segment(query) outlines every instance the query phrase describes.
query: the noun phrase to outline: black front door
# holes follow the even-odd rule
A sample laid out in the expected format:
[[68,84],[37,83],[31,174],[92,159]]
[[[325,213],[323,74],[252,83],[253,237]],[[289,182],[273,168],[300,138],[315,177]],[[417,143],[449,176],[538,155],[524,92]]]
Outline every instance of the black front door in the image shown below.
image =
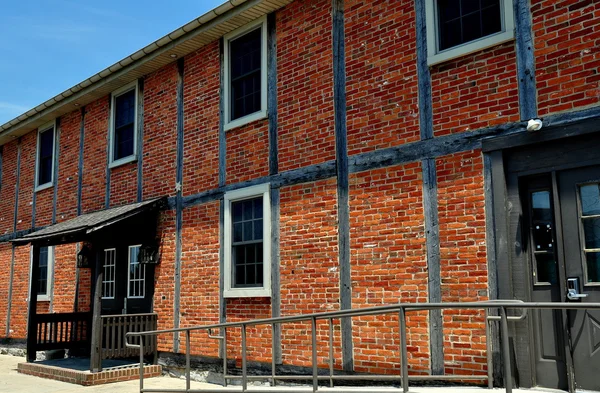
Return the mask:
[[139,264],[139,255],[140,245],[122,245],[117,247],[107,248],[101,251],[100,257],[102,261],[103,276],[102,285],[102,315],[147,313],[151,312],[151,301],[153,293],[154,265]]
[[[521,200],[523,208],[523,240],[530,262],[531,300],[547,302],[600,302],[600,166],[591,166],[583,168],[570,169],[521,178],[520,183]],[[560,311],[545,310],[532,312],[532,335],[536,381],[538,386],[565,389],[570,385],[579,389],[600,390],[600,311]]]

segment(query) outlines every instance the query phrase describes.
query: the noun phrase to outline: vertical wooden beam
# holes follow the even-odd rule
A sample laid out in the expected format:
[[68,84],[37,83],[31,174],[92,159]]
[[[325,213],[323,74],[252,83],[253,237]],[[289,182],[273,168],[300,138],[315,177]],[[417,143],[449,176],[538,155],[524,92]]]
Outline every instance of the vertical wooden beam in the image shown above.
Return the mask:
[[37,287],[39,279],[39,270],[40,248],[38,244],[32,244],[32,258],[30,280],[28,311],[27,345],[27,362],[33,362],[36,360],[37,334]]
[[[349,175],[348,164],[346,110],[346,72],[345,55],[344,0],[332,0],[332,35],[333,57],[334,121],[336,149],[337,189],[338,217],[338,257],[340,272],[340,307],[344,310],[352,308],[350,249],[349,196]],[[342,318],[341,323],[343,369],[351,372],[354,368],[353,355],[352,324],[351,318]]]
[[20,186],[20,170],[22,150],[22,138],[19,138],[17,148],[17,166],[16,177],[15,198],[15,202],[13,216],[13,233],[17,231],[18,213],[19,196]]
[[94,270],[95,282],[94,287],[90,289],[93,293],[93,300],[91,336],[90,371],[94,373],[102,371],[102,329],[101,310],[102,284],[104,271],[101,258],[97,257]]
[[[184,141],[184,118],[183,114],[184,108],[183,96],[184,80],[184,58],[180,58],[177,62],[178,69],[177,90],[177,126],[176,178],[176,242],[174,276],[174,328],[178,328],[180,323],[180,305],[181,283],[181,264],[182,242],[183,210],[182,197],[183,167]],[[173,343],[173,349],[176,354],[179,350],[179,334],[174,332]]]
[[10,337],[11,312],[12,306],[12,297],[14,276],[15,254],[15,248],[14,243],[11,248],[11,260],[9,276],[9,282],[7,298],[7,307],[6,326],[5,337]]
[[55,130],[55,137],[54,154],[53,158],[54,162],[53,169],[53,182],[54,184],[53,193],[52,224],[56,223],[57,208],[58,188],[59,161],[60,151],[61,122],[60,117],[56,119]]
[[144,111],[144,78],[138,78],[138,96],[137,119],[137,152],[138,156],[137,163],[137,202],[141,202],[143,198],[143,157]]
[[[220,197],[219,234],[220,237],[219,242],[220,246],[219,259],[220,272],[224,272],[219,276],[219,322],[222,323],[226,322],[226,301],[224,295],[224,274],[227,274],[224,269],[225,268],[223,247],[224,247],[224,212],[225,204],[223,196]],[[226,183],[226,135],[224,129],[224,95],[220,93],[219,102],[219,135],[218,139],[219,143],[218,152],[219,167],[218,172],[218,181],[219,187],[223,187]],[[222,37],[219,42],[220,76],[220,91],[223,92],[225,88],[224,83],[224,74],[225,70],[224,57],[224,42]],[[220,351],[222,356],[226,355],[226,349],[223,341],[221,341]]]
[[[21,138],[19,138],[17,148],[17,162],[15,192],[15,198],[13,214],[13,233],[16,233],[17,229],[18,215],[18,206],[20,186],[20,173],[21,153],[22,149],[21,144]],[[8,299],[7,308],[7,321],[6,326],[7,338],[10,332],[11,315],[12,301],[12,292],[14,276],[15,252],[15,247],[13,243],[12,248],[11,261],[11,265],[9,283]]]
[[519,103],[521,119],[526,120],[537,117],[537,93],[535,73],[535,67],[534,48],[532,36],[532,19],[529,0],[514,0],[514,10],[516,30],[516,48],[519,91]]
[[85,128],[85,106],[81,108],[80,133],[79,146],[78,169],[77,208],[77,216],[81,215],[82,209],[82,197],[83,175],[84,162],[83,159],[84,146]]
[[[111,137],[110,125],[109,123],[112,116],[109,115],[107,124],[108,128],[108,133],[106,155],[106,167],[105,200],[105,209],[108,209],[110,206],[110,190],[111,176],[110,159],[110,155],[111,145],[113,142],[113,137]],[[108,106],[109,114],[112,108],[112,94],[109,94],[108,101]]]
[[[267,100],[269,124],[269,174],[274,175],[279,172],[278,163],[278,101],[277,78],[277,47],[276,24],[276,14],[272,13],[267,16],[267,67],[268,83]],[[280,222],[280,189],[271,189],[270,199],[271,203],[271,290],[272,293],[271,300],[272,317],[281,317],[280,275]],[[273,354],[276,364],[282,364],[281,325],[276,323],[272,337],[275,353]]]
[[[436,162],[434,158],[426,158],[422,161],[423,181],[423,196],[428,274],[428,302],[441,302],[441,264],[439,242],[439,223]],[[434,138],[432,101],[431,92],[431,76],[427,61],[427,34],[425,0],[415,0],[416,19],[418,95],[419,105],[419,120],[421,140],[429,140]],[[442,310],[430,310],[429,315],[429,333],[430,337],[431,371],[432,375],[444,375],[444,350]]]

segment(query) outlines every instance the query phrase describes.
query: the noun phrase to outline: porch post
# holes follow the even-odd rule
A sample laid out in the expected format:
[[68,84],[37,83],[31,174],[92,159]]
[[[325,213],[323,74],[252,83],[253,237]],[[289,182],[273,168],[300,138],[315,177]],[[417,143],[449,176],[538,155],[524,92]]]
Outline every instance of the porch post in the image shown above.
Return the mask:
[[28,317],[27,340],[27,362],[33,362],[36,360],[37,336],[37,292],[39,277],[39,268],[40,246],[36,244],[33,245],[32,259],[30,277],[29,300]]
[[96,278],[95,285],[92,290],[94,291],[93,304],[92,330],[91,339],[90,366],[90,372],[100,372],[102,369],[102,352],[101,354],[102,339],[101,302],[103,274],[102,262],[100,258],[96,258],[95,274]]

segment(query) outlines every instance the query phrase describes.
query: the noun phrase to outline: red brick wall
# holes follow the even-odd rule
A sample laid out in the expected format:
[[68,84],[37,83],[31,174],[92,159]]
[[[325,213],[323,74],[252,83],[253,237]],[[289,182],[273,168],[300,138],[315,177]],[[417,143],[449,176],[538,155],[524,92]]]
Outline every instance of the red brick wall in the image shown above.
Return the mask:
[[384,0],[369,1],[361,0],[346,1],[345,17],[346,22],[347,125],[348,145],[349,155],[397,145],[418,140],[420,132],[418,122],[418,84],[416,66],[416,44],[415,7],[413,1],[405,0],[392,2]]
[[[237,298],[237,299],[226,299],[226,308],[227,322],[237,322],[245,320],[260,319],[270,318],[272,316],[271,311],[271,298]],[[248,360],[264,362],[271,362],[271,340],[272,334],[270,326],[262,325],[247,328],[246,332],[247,340],[247,356]],[[228,330],[227,354],[229,359],[236,359],[236,365],[241,368],[241,328]]]
[[[169,210],[160,214],[159,225],[157,234],[161,240],[160,249],[160,259],[155,271],[155,290],[153,302],[153,311],[158,314],[158,329],[168,329],[173,328],[174,308],[174,286],[175,240],[175,210]],[[170,333],[158,336],[159,350],[164,351],[172,351],[173,347],[173,337]]]
[[277,13],[277,68],[278,82],[279,168],[282,171],[324,162],[335,158],[335,150],[333,112],[333,90],[331,1],[325,0],[304,1],[300,0],[292,3]]
[[218,154],[219,148],[219,100],[220,78],[219,43],[215,42],[185,58],[184,85],[184,144],[183,189],[184,195],[194,194],[218,187],[219,158]]
[[[52,300],[52,311],[57,313],[74,312],[75,288],[74,284],[76,276],[76,244],[68,244],[66,245],[55,246],[54,251],[54,274]],[[88,289],[80,289],[80,293]]]
[[144,199],[174,194],[176,174],[176,104],[177,68],[175,64],[171,64],[147,76],[144,81],[144,115],[143,156],[142,170],[143,174],[142,193]]
[[265,121],[258,121],[248,125],[227,131],[226,137],[227,141],[227,183],[235,183],[249,180],[268,175],[269,162],[268,159],[269,143],[268,136],[268,123]]
[[103,209],[105,205],[105,198],[107,150],[107,144],[109,116],[109,102],[108,97],[104,97],[86,106],[85,124],[84,147],[83,185],[82,192],[82,212],[86,213],[98,210]]
[[111,207],[123,205],[136,202],[137,198],[137,161],[122,165],[117,167],[111,168],[110,189],[110,205]]
[[[439,219],[442,290],[442,302],[482,301],[488,299],[486,248],[485,243],[485,220],[483,163],[481,151],[477,150],[443,157],[436,160],[438,179]],[[476,310],[446,310],[443,314],[445,349],[444,349],[446,373],[452,374],[483,373],[486,369],[485,325],[483,312]]]
[[56,204],[57,211],[56,218],[57,222],[64,221],[76,216],[77,209],[78,172],[81,117],[81,112],[76,110],[62,117],[60,125],[60,150],[58,158],[59,163],[57,199]]
[[4,337],[6,332],[6,319],[8,307],[8,300],[9,290],[12,249],[12,246],[8,243],[0,243],[0,271],[4,272],[0,276],[0,337]]
[[20,178],[18,194],[19,194],[17,220],[17,230],[31,229],[32,223],[32,207],[34,184],[36,147],[37,139],[37,130],[24,135],[21,139],[21,145]]
[[466,56],[431,67],[431,73],[433,116],[434,134],[438,136],[467,131],[519,120],[518,97],[518,84],[516,66],[516,57],[514,43],[508,43]]
[[[339,310],[339,285],[336,181],[331,179],[281,188],[280,197],[280,270],[281,292],[281,315],[287,316],[318,312]],[[305,323],[285,324],[282,333],[283,359],[284,363],[307,365],[311,362],[311,339],[310,326]],[[326,325],[320,325],[318,331],[319,350],[318,354],[319,364],[325,364],[328,357],[327,335],[328,331]],[[337,346],[339,349],[339,337],[336,337]]]
[[600,3],[596,1],[573,1],[531,0],[531,7],[533,22],[533,35],[535,48],[536,76],[538,91],[538,106],[540,117],[548,114],[598,105],[600,101],[600,76],[597,70],[600,65],[600,52],[598,43],[600,38]]
[[11,312],[10,327],[13,331],[12,338],[25,338],[27,326],[27,303],[29,287],[30,250],[29,247],[17,247],[15,250],[15,257],[13,283],[13,289],[11,301]]
[[[196,206],[184,210],[183,217],[181,272],[181,285],[180,308],[181,316],[180,325],[184,327],[219,323],[219,250],[219,201]],[[192,350],[194,354],[206,356],[218,356],[219,341],[208,338],[207,332],[197,332],[192,337]],[[183,341],[186,336],[182,335]]]
[[12,141],[3,146],[2,151],[2,185],[0,188],[0,234],[8,234],[13,232],[14,210],[17,175],[17,153],[18,155],[17,141]]

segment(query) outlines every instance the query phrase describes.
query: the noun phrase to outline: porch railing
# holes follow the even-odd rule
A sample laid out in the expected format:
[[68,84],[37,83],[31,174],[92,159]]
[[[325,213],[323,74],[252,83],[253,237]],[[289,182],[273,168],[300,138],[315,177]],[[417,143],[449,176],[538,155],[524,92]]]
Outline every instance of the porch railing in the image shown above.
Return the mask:
[[91,317],[91,313],[87,312],[78,312],[76,313],[62,313],[40,314],[36,315],[36,320],[35,351],[63,349],[88,348]]
[[[137,314],[101,315],[102,327],[102,344],[101,348],[102,359],[108,359],[129,357],[133,357],[139,355],[138,349],[126,347],[126,334],[153,330],[157,329],[157,322],[158,318],[156,313],[149,313],[145,314]],[[145,343],[144,350],[144,355],[154,355],[157,349],[156,340],[156,335],[153,340],[149,340]],[[140,339],[136,336],[134,344],[138,344]]]
[[[600,310],[600,303],[527,303],[516,300],[498,300],[494,301],[455,303],[402,303],[394,305],[303,315],[218,324],[156,331],[132,332],[127,334],[127,347],[139,349],[140,363],[140,393],[161,392],[165,390],[144,389],[143,359],[147,342],[154,342],[157,335],[176,332],[186,334],[186,389],[169,389],[169,392],[189,393],[194,392],[219,392],[223,389],[211,389],[191,390],[190,339],[192,331],[205,331],[209,337],[220,339],[223,343],[223,372],[225,384],[230,380],[241,380],[240,388],[232,391],[248,392],[248,381],[270,379],[272,387],[268,392],[289,392],[289,390],[275,388],[277,381],[286,380],[307,380],[312,382],[312,392],[317,392],[319,388],[319,381],[328,381],[332,388],[335,380],[355,380],[400,381],[403,393],[408,392],[410,380],[487,380],[489,388],[493,387],[493,378],[492,374],[493,362],[489,324],[500,322],[501,351],[504,364],[504,385],[507,393],[512,392],[512,375],[510,355],[508,321],[523,320],[530,309],[566,310],[571,309],[584,310],[593,309]],[[487,375],[409,375],[408,369],[407,330],[406,313],[427,310],[451,310],[484,310],[486,315]],[[333,357],[333,321],[337,319],[389,314],[399,315],[400,359],[400,373],[393,375],[334,375]],[[275,326],[308,320],[311,324],[312,347],[312,375],[276,375],[275,357],[272,357],[272,375],[249,376],[247,366],[247,327],[268,326],[275,332]],[[227,329],[241,328],[242,375],[229,375],[227,368]],[[329,342],[329,375],[319,375],[317,359],[317,321],[327,321],[329,326],[328,338]],[[370,388],[369,393],[390,392],[389,388],[384,390],[378,390]],[[517,310],[521,313],[516,316],[508,316],[508,310]],[[220,328],[221,336],[213,336],[212,331]],[[336,387],[339,392],[352,391],[352,389],[346,390],[342,387]],[[130,342],[135,338],[140,339],[138,343]]]

